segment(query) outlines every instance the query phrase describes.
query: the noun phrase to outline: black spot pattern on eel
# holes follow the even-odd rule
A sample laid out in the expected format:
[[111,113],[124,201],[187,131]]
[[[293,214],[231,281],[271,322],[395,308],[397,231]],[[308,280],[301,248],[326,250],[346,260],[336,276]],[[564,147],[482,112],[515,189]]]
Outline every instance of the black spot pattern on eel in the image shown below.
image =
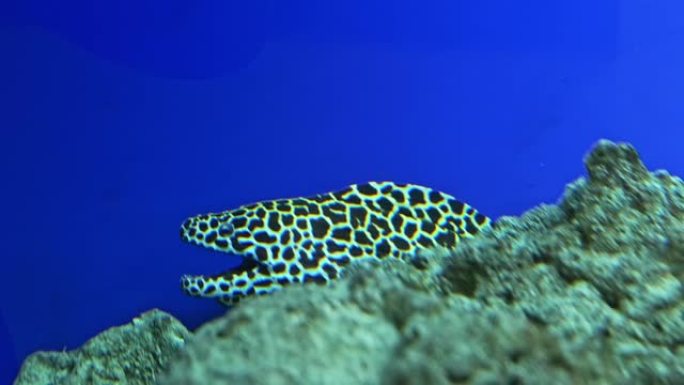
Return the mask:
[[192,217],[183,222],[180,232],[181,240],[208,248],[242,256],[243,264],[229,271],[213,276],[183,276],[181,288],[189,295],[214,298],[228,305],[236,304],[244,297],[272,293],[289,284],[307,282],[324,284],[341,276],[347,265],[367,260],[392,258],[421,249],[439,246],[450,248],[457,247],[461,239],[470,237],[489,227],[491,221],[472,207],[444,193],[423,186],[385,182],[370,182],[350,186],[339,191],[311,196],[251,203],[232,210]]

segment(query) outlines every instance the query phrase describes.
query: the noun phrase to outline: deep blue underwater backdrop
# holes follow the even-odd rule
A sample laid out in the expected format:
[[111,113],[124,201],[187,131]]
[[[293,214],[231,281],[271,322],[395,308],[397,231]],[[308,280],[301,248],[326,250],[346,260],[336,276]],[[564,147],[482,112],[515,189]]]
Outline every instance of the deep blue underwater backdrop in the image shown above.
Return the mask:
[[684,176],[684,108],[684,5],[676,1],[459,1],[405,2],[375,1],[122,1],[117,2],[24,0],[20,4],[3,2],[0,11],[0,130],[1,184],[0,383],[10,383],[22,359],[36,349],[72,349],[105,328],[125,322],[154,306],[171,312],[192,328],[225,310],[213,302],[182,296],[178,278],[183,274],[215,273],[239,260],[180,243],[178,229],[185,216],[231,208],[251,201],[318,193],[369,180],[391,180],[423,184],[448,192],[494,217],[519,213],[541,202],[555,202],[566,184],[583,173],[581,158],[592,143],[602,137],[633,142],[650,168],[664,168]]

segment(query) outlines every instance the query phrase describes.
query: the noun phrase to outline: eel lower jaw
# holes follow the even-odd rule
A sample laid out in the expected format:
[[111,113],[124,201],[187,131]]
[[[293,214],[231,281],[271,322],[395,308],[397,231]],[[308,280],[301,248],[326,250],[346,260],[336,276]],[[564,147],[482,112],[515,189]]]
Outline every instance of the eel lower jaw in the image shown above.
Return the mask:
[[200,297],[205,297],[206,295],[203,290],[206,285],[206,280],[204,276],[198,275],[183,275],[180,280],[182,289],[184,293],[191,296]]

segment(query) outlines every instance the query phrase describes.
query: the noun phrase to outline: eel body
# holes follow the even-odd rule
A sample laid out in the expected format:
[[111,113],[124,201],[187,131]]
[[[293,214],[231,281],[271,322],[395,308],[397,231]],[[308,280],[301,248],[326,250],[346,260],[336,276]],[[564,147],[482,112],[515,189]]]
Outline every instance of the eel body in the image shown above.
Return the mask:
[[292,283],[328,283],[342,275],[345,267],[359,261],[390,258],[432,247],[455,248],[461,239],[473,236],[490,225],[490,219],[476,211],[473,207],[449,195],[423,186],[388,182],[370,182],[350,186],[342,190],[313,196],[257,202],[222,212],[198,215],[187,219],[182,225],[180,235],[184,241],[219,251],[244,256],[243,263],[234,269],[212,276],[185,275],[181,280],[182,289],[189,295],[214,298],[227,305],[234,305],[243,297],[270,293]]

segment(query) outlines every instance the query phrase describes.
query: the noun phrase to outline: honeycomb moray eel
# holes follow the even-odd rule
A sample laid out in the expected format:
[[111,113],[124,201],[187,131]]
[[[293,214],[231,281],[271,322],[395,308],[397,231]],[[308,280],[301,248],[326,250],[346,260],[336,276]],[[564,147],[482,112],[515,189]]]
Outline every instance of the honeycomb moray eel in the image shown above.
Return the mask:
[[412,253],[420,249],[438,247],[454,248],[461,238],[471,237],[490,225],[490,220],[470,206],[448,195],[423,186],[385,182],[371,182],[349,186],[343,190],[303,198],[281,199],[245,205],[233,210],[191,217],[182,224],[180,235],[184,241],[212,249],[245,257],[242,264],[236,268],[214,276],[183,276],[180,282],[185,293],[194,296],[214,298],[227,305],[234,305],[243,297],[270,293],[288,284],[313,282],[324,284],[340,277],[345,267],[352,263],[365,260],[380,260]]

